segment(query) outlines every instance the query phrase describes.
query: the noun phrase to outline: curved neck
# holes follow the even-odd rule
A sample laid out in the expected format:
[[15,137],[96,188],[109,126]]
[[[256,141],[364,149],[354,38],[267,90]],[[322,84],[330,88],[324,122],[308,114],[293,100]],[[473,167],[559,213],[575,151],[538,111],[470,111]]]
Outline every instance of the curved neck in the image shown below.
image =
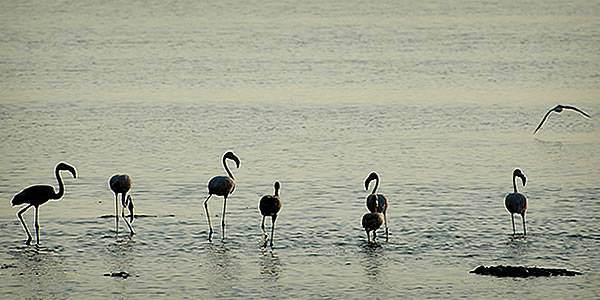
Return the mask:
[[279,196],[279,188],[275,187],[275,192],[274,196]]
[[60,199],[64,194],[64,185],[61,177],[59,171],[60,173],[60,169],[57,168],[55,171],[55,175],[57,179],[59,185],[59,189],[57,194],[54,195],[54,199]]
[[513,183],[514,193],[515,193],[519,192],[517,190],[516,178],[518,177],[515,175],[513,175]]
[[379,176],[375,177],[375,185],[371,193],[371,194],[375,194],[377,190],[379,183],[379,177],[377,177]]
[[223,157],[223,158],[222,162],[225,169],[227,173],[230,178],[235,179],[233,175],[229,169],[226,162],[226,157]]

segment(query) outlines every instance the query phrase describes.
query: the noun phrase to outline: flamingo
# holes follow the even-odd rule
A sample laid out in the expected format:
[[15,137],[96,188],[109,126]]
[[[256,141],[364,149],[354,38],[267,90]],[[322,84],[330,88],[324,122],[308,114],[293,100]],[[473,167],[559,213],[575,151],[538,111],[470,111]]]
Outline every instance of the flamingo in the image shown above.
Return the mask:
[[590,118],[591,118],[588,114],[581,110],[573,106],[561,105],[559,104],[553,108],[548,111],[543,118],[535,130],[533,134],[535,134],[543,125],[551,112],[561,113],[564,109],[569,109],[574,110],[578,112],[585,117]]
[[72,166],[61,161],[55,168],[55,175],[58,181],[59,187],[58,193],[56,193],[53,186],[49,185],[33,185],[26,188],[21,191],[14,196],[11,201],[12,206],[24,204],[30,204],[17,212],[17,215],[28,237],[26,244],[30,245],[32,237],[22,216],[23,213],[28,210],[31,206],[35,207],[36,244],[39,244],[39,220],[38,216],[39,206],[51,200],[60,200],[65,192],[64,185],[59,172],[62,171],[69,171],[76,179],[76,169]]
[[[115,211],[116,229],[116,233],[118,236],[119,222],[118,213],[119,211],[118,194],[122,195],[121,201],[123,206],[121,215],[129,229],[131,235],[136,234],[131,224],[134,219],[134,206],[131,195],[126,196],[127,192],[131,189],[132,184],[132,180],[130,176],[126,174],[116,174],[111,177],[109,181],[109,185],[111,189],[115,194]],[[129,209],[130,215],[130,220],[129,222],[125,216],[125,208]]]
[[505,205],[511,216],[512,223],[513,229],[513,235],[516,234],[515,229],[514,218],[514,214],[519,214],[522,216],[523,224],[524,235],[526,235],[526,226],[525,213],[528,205],[528,201],[526,197],[522,194],[517,191],[516,177],[521,177],[524,187],[526,184],[526,178],[520,169],[515,169],[513,173],[513,184],[514,192],[507,195],[505,199]]
[[259,202],[259,209],[263,217],[262,218],[261,228],[262,228],[264,236],[264,246],[266,247],[268,239],[268,236],[265,229],[265,220],[266,216],[271,216],[272,224],[271,237],[270,246],[273,247],[274,232],[275,222],[279,212],[282,206],[282,203],[279,195],[279,191],[281,186],[279,182],[275,180],[274,187],[274,195],[266,195],[261,198]]
[[382,215],[379,213],[374,212],[370,212],[363,215],[362,220],[362,225],[365,230],[367,235],[368,243],[370,243],[370,231],[373,231],[373,243],[376,243],[376,230],[380,228],[384,221]]
[[365,190],[368,190],[369,183],[373,180],[377,180],[376,181],[375,185],[370,195],[366,198],[366,203],[368,210],[372,213],[382,213],[385,222],[386,240],[388,242],[388,231],[387,216],[386,214],[388,206],[388,200],[384,195],[380,194],[376,194],[377,189],[379,184],[379,175],[375,172],[371,172],[365,181]]
[[209,212],[208,207],[208,201],[213,194],[219,196],[224,196],[222,222],[222,237],[224,240],[225,234],[225,224],[226,202],[228,195],[234,192],[235,186],[235,180],[233,176],[226,163],[226,160],[229,159],[233,160],[236,164],[236,168],[239,168],[240,164],[240,160],[233,152],[229,151],[224,154],[222,159],[222,163],[228,175],[229,176],[216,176],[211,179],[208,183],[208,191],[209,195],[204,201],[204,206],[206,214],[209,227],[209,236],[208,240],[211,241],[212,239],[213,230]]

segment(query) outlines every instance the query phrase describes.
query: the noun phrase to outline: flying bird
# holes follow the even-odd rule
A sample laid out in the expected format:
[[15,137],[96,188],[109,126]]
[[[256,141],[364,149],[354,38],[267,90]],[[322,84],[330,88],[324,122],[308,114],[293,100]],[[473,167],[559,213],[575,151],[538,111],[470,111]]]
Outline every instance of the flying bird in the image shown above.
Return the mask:
[[541,121],[535,130],[533,134],[535,134],[543,125],[547,119],[551,112],[561,113],[564,109],[570,109],[578,112],[585,117],[590,118],[591,118],[587,113],[573,106],[568,106],[558,104],[560,105],[558,105],[551,109],[546,113]]
[[228,195],[232,194],[235,189],[235,180],[233,176],[226,163],[226,160],[229,159],[233,160],[236,164],[236,168],[239,168],[240,164],[240,160],[233,152],[229,151],[223,155],[222,163],[228,176],[216,176],[211,179],[208,183],[208,191],[209,195],[204,201],[204,206],[206,214],[209,227],[209,235],[208,240],[211,241],[212,239],[213,230],[209,212],[208,207],[208,201],[212,195],[223,196],[224,198],[223,207],[222,222],[222,239],[226,238],[225,237],[225,224],[226,202]]
[[369,194],[366,200],[366,204],[368,209],[371,213],[382,213],[385,222],[386,240],[388,242],[388,231],[387,216],[386,214],[388,206],[388,200],[384,195],[376,193],[379,185],[379,177],[376,172],[372,172],[365,180],[365,190],[368,190],[369,184],[372,180],[376,181],[375,185],[370,195]]
[[[126,196],[127,192],[131,189],[132,184],[132,180],[130,176],[126,174],[116,174],[110,178],[109,183],[110,188],[115,194],[115,211],[116,229],[116,233],[118,236],[119,222],[119,210],[118,195],[121,194],[122,213],[121,215],[123,219],[128,227],[131,235],[136,234],[131,224],[134,219],[134,206],[133,201],[131,195]],[[130,220],[129,222],[125,216],[125,211],[126,207],[130,213]]]
[[272,225],[271,230],[271,235],[270,246],[273,247],[274,232],[275,222],[279,212],[282,206],[282,203],[279,195],[279,191],[281,186],[279,182],[275,180],[274,187],[274,195],[266,195],[261,198],[259,202],[259,209],[263,217],[262,218],[261,228],[262,228],[264,236],[264,246],[266,247],[268,239],[267,233],[265,229],[265,220],[266,216],[271,216]]
[[58,181],[59,189],[56,194],[54,187],[49,185],[33,185],[26,188],[21,191],[14,196],[11,201],[12,206],[24,204],[30,204],[17,212],[17,215],[28,237],[26,244],[30,245],[32,237],[22,216],[23,213],[28,210],[31,206],[35,206],[35,218],[36,240],[36,244],[39,244],[39,220],[38,216],[39,206],[51,200],[57,200],[61,199],[65,192],[63,181],[59,172],[62,171],[69,171],[76,179],[76,169],[72,166],[61,161],[55,168],[55,175]]
[[376,230],[380,228],[383,223],[383,218],[381,214],[379,213],[370,212],[363,215],[362,220],[362,225],[365,230],[367,235],[368,243],[372,242],[371,241],[370,238],[370,232],[373,231],[373,243],[376,243]]
[[520,169],[515,169],[513,173],[513,184],[514,192],[507,195],[505,199],[505,206],[509,212],[511,216],[512,223],[513,229],[513,235],[516,234],[514,220],[514,214],[520,214],[522,218],[524,235],[526,235],[526,225],[525,214],[528,205],[528,201],[526,197],[522,194],[518,193],[517,189],[516,178],[519,177],[522,181],[524,187],[526,184],[526,178]]

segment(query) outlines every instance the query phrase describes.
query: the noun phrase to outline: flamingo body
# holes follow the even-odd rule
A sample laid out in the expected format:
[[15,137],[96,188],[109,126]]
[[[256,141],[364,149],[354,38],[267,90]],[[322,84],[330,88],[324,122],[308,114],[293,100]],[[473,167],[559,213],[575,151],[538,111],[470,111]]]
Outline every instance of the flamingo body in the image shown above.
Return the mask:
[[[112,176],[109,180],[109,186],[111,190],[115,193],[115,213],[116,233],[118,236],[119,222],[119,210],[118,195],[121,194],[121,199],[122,211],[121,216],[124,220],[130,231],[131,236],[135,234],[135,231],[130,223],[133,223],[134,217],[134,206],[133,201],[131,196],[126,194],[131,190],[132,184],[132,180],[130,176],[126,174],[117,174]],[[126,207],[130,212],[130,219],[129,222],[125,216],[125,211]]]
[[388,199],[382,194],[377,194],[377,189],[379,185],[379,176],[376,172],[372,172],[365,180],[365,189],[368,190],[369,183],[373,180],[375,180],[375,185],[370,195],[367,196],[366,203],[367,209],[372,213],[379,213],[383,214],[384,224],[385,222],[386,238],[386,242],[388,239],[388,228],[387,219]]
[[376,213],[370,212],[363,215],[362,220],[362,225],[366,232],[367,236],[368,242],[370,242],[370,233],[372,230],[373,234],[373,242],[376,243],[376,230],[380,228],[384,221],[383,217],[380,213]]
[[514,192],[507,195],[505,199],[505,206],[510,214],[513,228],[513,236],[516,232],[514,222],[514,214],[520,214],[522,218],[524,235],[526,235],[526,224],[525,215],[528,205],[528,201],[526,197],[522,194],[517,192],[516,178],[518,177],[522,179],[523,185],[526,185],[526,178],[520,169],[515,169],[513,173],[513,184]]
[[209,194],[213,194],[219,196],[226,196],[232,193],[235,189],[235,181],[233,178],[226,176],[215,176],[209,181],[208,186]]
[[11,205],[13,206],[25,204],[31,204],[35,206],[39,206],[47,202],[52,199],[56,199],[55,197],[56,193],[54,187],[49,185],[34,185],[26,188],[21,191],[15,195],[11,201]]
[[31,243],[32,237],[22,216],[23,213],[28,210],[31,206],[35,206],[35,217],[36,239],[36,243],[39,244],[39,223],[38,219],[39,211],[39,206],[44,204],[50,200],[57,200],[61,199],[65,192],[63,181],[59,171],[69,171],[76,179],[76,169],[72,166],[61,161],[55,168],[55,176],[57,179],[59,186],[58,192],[56,192],[53,186],[47,185],[35,185],[27,187],[15,195],[11,200],[11,205],[13,206],[25,204],[30,204],[17,212],[17,215],[28,237],[26,244],[28,245]]
[[277,180],[274,184],[274,189],[275,191],[274,195],[266,195],[262,197],[259,202],[259,209],[263,217],[262,220],[261,227],[263,231],[264,237],[264,245],[266,246],[268,240],[268,236],[265,229],[264,222],[266,217],[270,215],[272,222],[272,228],[270,245],[273,246],[273,239],[274,233],[275,221],[282,206],[282,203],[279,195],[279,191],[281,186]]
[[223,212],[221,220],[223,233],[222,237],[224,240],[225,234],[225,224],[226,202],[227,198],[235,189],[235,179],[233,176],[226,163],[227,158],[228,159],[232,160],[236,163],[236,167],[239,168],[240,164],[240,160],[233,152],[229,151],[224,154],[222,159],[222,163],[224,168],[228,175],[229,176],[216,176],[210,179],[208,183],[208,191],[209,195],[207,197],[204,201],[204,207],[206,214],[209,227],[209,236],[208,240],[211,241],[213,232],[212,224],[210,218],[210,214],[208,208],[208,201],[212,195],[222,196],[224,197],[223,208]]

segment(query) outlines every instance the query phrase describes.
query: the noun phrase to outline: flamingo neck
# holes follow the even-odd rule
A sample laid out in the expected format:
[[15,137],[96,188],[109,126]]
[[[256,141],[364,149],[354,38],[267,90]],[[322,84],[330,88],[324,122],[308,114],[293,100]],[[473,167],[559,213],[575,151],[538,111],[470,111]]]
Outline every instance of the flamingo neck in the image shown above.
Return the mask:
[[275,192],[274,196],[277,196],[275,197],[279,196],[279,189],[277,188],[275,188]]
[[371,193],[372,194],[376,194],[377,189],[379,184],[379,177],[376,177],[375,180],[375,185]]
[[233,175],[229,169],[226,162],[226,157],[224,157],[222,162],[225,169],[229,177],[235,180],[235,179]]
[[516,180],[517,176],[513,175],[513,183],[514,193],[515,193],[519,192],[517,190]]
[[60,199],[64,194],[64,184],[60,175],[60,169],[57,168],[55,171],[55,175],[57,179],[59,185],[59,189],[57,194],[55,194],[53,199]]

